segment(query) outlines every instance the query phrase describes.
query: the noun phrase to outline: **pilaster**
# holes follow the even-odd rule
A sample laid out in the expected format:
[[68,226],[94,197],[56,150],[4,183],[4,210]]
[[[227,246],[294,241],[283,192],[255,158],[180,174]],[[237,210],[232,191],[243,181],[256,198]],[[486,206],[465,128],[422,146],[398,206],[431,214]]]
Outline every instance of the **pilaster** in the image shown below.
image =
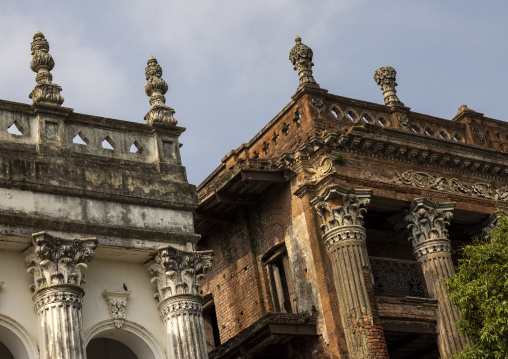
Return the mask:
[[75,239],[59,238],[43,232],[33,234],[34,253],[27,256],[26,261],[29,267],[28,272],[33,274],[35,283],[31,286],[34,291],[33,300],[39,323],[39,342],[41,359],[85,359],[86,355],[82,331],[82,299],[85,291],[80,287],[84,280],[84,271],[88,266],[84,263],[89,261],[94,257],[97,244],[96,238],[82,239]]
[[350,189],[337,185],[331,185],[319,196],[315,198],[312,202],[322,222],[323,240],[331,256],[334,278],[349,355],[350,359],[361,358],[388,358],[386,344],[379,320],[374,315],[370,300],[365,276],[372,277],[366,245],[366,233],[363,223],[363,217],[366,212],[372,191],[368,190]]
[[438,344],[441,357],[446,358],[461,351],[467,343],[467,339],[459,335],[456,323],[459,318],[459,312],[450,302],[445,288],[441,282],[452,276],[455,272],[451,256],[451,247],[447,229],[453,216],[453,212],[456,203],[436,203],[420,197],[412,202],[409,213],[404,217],[409,234],[409,240],[412,246],[414,256],[421,264],[428,290],[431,297],[439,301],[437,316]]
[[165,327],[166,343],[166,350],[169,358],[184,359],[189,358],[204,359],[208,358],[202,312],[202,301],[200,285],[200,280],[205,278],[203,273],[211,269],[213,251],[182,251],[170,246],[159,249],[153,261],[149,267],[150,272],[154,275],[151,281],[157,285],[157,292],[155,296],[159,301],[158,307]]

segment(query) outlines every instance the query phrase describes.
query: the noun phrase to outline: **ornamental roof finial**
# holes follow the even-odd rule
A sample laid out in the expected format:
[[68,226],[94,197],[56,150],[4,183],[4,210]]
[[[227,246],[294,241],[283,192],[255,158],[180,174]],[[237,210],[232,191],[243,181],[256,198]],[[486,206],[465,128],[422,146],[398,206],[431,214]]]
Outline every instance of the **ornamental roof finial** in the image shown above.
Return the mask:
[[298,71],[299,79],[299,85],[298,90],[305,86],[319,88],[319,86],[313,77],[312,72],[312,66],[315,66],[312,62],[313,54],[312,49],[301,42],[301,38],[297,35],[295,39],[296,44],[290,51],[289,58],[291,62],[294,66],[294,70]]
[[145,119],[150,126],[155,122],[164,123],[172,125],[176,125],[177,121],[173,116],[175,112],[172,108],[165,106],[166,99],[164,96],[168,89],[168,85],[162,78],[162,69],[155,58],[151,54],[150,56],[145,69],[146,83],[144,87],[146,95],[150,97],[149,102],[151,106],[150,111],[145,115]]
[[33,37],[33,41],[31,44],[31,49],[32,59],[30,63],[30,67],[36,74],[36,85],[28,97],[32,99],[32,104],[44,104],[56,106],[61,106],[65,99],[59,93],[63,90],[59,85],[52,83],[52,76],[50,72],[54,67],[55,63],[52,57],[49,53],[49,43],[41,32],[37,31]]
[[393,107],[404,107],[404,104],[397,98],[395,87],[397,86],[396,79],[396,73],[395,69],[389,66],[385,66],[376,70],[374,74],[374,79],[377,84],[381,86],[382,92],[384,96],[384,101],[386,106]]

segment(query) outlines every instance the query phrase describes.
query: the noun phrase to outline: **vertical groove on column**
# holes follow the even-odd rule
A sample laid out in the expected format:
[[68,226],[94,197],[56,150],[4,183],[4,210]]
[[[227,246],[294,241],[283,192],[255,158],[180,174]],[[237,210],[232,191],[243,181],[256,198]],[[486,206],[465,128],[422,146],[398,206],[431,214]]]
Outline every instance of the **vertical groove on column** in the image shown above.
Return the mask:
[[86,358],[85,349],[83,344],[82,331],[81,302],[84,291],[78,286],[66,284],[45,287],[34,294],[33,298],[41,332],[40,334],[41,342],[39,343],[40,349],[40,357],[46,359],[82,359]]

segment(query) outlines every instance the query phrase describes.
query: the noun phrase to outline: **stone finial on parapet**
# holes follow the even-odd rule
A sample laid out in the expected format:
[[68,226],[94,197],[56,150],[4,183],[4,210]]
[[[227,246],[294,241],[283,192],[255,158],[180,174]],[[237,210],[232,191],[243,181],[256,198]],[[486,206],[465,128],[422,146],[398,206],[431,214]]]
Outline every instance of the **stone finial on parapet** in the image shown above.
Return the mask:
[[32,59],[30,63],[30,67],[36,74],[36,85],[28,97],[32,99],[32,104],[44,104],[58,106],[62,105],[64,99],[59,93],[63,90],[59,85],[52,83],[52,76],[50,72],[54,67],[55,63],[52,57],[49,53],[49,43],[41,32],[35,32],[31,46]]
[[294,66],[294,70],[298,71],[299,79],[299,84],[298,91],[305,86],[317,88],[321,87],[317,83],[313,77],[312,70],[313,62],[312,64],[313,53],[312,49],[301,42],[301,38],[297,35],[295,39],[296,44],[290,51],[289,58],[291,62]]
[[146,122],[150,125],[157,122],[173,125],[177,125],[177,121],[173,116],[175,112],[172,108],[165,106],[166,99],[164,95],[168,89],[168,85],[162,78],[162,68],[154,57],[150,56],[147,62],[147,66],[145,69],[146,83],[144,87],[146,95],[150,97],[149,102],[151,106],[150,111],[145,116]]
[[385,66],[376,70],[374,74],[374,79],[377,84],[381,86],[382,92],[384,96],[384,101],[386,106],[393,107],[404,107],[404,104],[399,100],[397,96],[395,87],[397,86],[396,79],[396,73],[395,69],[389,66]]

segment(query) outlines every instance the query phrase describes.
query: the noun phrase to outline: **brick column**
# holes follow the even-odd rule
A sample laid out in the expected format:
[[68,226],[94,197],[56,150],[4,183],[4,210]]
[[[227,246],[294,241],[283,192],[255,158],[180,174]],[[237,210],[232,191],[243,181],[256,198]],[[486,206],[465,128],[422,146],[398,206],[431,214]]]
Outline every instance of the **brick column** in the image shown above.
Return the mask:
[[339,301],[340,311],[348,349],[349,358],[354,359],[377,358],[388,358],[387,348],[383,332],[374,316],[374,312],[369,299],[368,286],[372,282],[364,280],[366,275],[372,280],[372,275],[366,245],[366,232],[363,226],[363,216],[369,203],[372,191],[348,189],[338,185],[331,185],[319,196],[315,198],[312,202],[322,222],[323,240],[332,259],[333,275]]
[[97,244],[96,238],[84,239],[69,239],[57,238],[42,232],[33,235],[33,243],[35,247],[35,252],[25,258],[29,266],[28,272],[33,274],[35,282],[32,286],[35,291],[33,298],[35,309],[39,323],[39,346],[41,359],[85,359],[86,355],[82,331],[82,299],[85,291],[79,286],[84,282],[84,270],[88,267],[85,263],[94,257]]
[[200,285],[200,280],[205,277],[201,274],[211,268],[212,251],[203,251],[199,252],[181,251],[168,245],[158,250],[153,262],[149,267],[150,272],[155,275],[152,280],[157,286],[158,291],[156,297],[159,301],[158,308],[165,327],[166,345],[166,351],[168,358],[183,359],[191,358],[198,359],[208,359],[205,331],[202,314],[202,301]]
[[455,203],[436,203],[420,197],[412,202],[409,213],[404,217],[409,233],[409,237],[415,258],[421,263],[425,279],[430,296],[439,301],[437,316],[438,344],[441,357],[446,358],[461,351],[465,346],[467,342],[466,338],[459,336],[456,322],[459,317],[459,311],[450,303],[445,287],[440,283],[455,273],[451,255],[451,246],[446,227],[453,216],[452,212],[455,207]]

